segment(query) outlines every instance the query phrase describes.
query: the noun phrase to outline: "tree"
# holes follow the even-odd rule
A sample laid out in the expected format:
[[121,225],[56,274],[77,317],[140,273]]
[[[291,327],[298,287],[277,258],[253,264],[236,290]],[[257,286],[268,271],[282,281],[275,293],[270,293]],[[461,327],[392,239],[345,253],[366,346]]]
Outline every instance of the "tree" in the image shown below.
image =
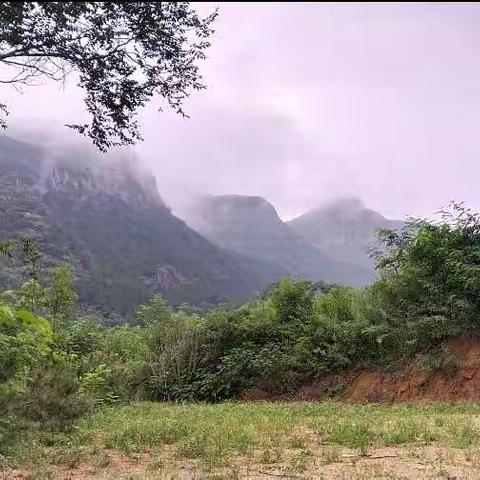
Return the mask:
[[58,327],[64,323],[69,317],[74,309],[78,297],[74,289],[71,269],[68,264],[61,264],[53,270],[50,284],[47,290],[47,302],[48,309],[53,319],[54,326]]
[[11,259],[13,256],[12,251],[13,247],[14,249],[15,243],[13,239],[8,239],[1,242],[0,243],[0,256],[6,258]]
[[302,280],[294,278],[284,277],[278,282],[270,287],[268,295],[270,297],[277,312],[277,315],[280,321],[285,323],[294,322],[305,322],[309,317],[312,311],[313,302],[312,297],[312,293],[308,291],[307,284]]
[[384,244],[374,254],[381,277],[374,287],[383,295],[389,318],[402,325],[411,323],[411,329],[414,333],[421,332],[422,338],[426,339],[428,335],[443,336],[460,332],[473,325],[479,326],[480,299],[480,214],[474,213],[462,203],[451,203],[450,207],[442,212],[439,220],[410,219],[400,232],[382,231],[380,237]]
[[19,246],[20,244],[22,262],[29,270],[29,275],[31,279],[37,281],[38,279],[38,263],[41,257],[41,253],[36,244],[36,240],[30,237],[23,236],[19,238]]
[[[0,78],[0,83],[21,87],[34,85],[40,78],[62,82],[72,73],[77,73],[77,84],[86,91],[85,103],[92,123],[67,125],[90,138],[100,150],[105,151],[111,146],[132,144],[141,139],[136,114],[156,94],[165,99],[167,104],[183,116],[182,103],[192,89],[205,88],[196,61],[205,58],[205,50],[210,44],[208,39],[213,32],[211,25],[217,15],[216,11],[205,18],[200,18],[187,2],[0,2],[0,65],[6,66],[9,77]],[[5,104],[0,103],[0,125],[5,128],[8,111]]]
[[160,323],[165,323],[171,319],[172,311],[163,297],[159,294],[155,294],[144,304],[139,306],[136,315],[139,323],[147,327]]

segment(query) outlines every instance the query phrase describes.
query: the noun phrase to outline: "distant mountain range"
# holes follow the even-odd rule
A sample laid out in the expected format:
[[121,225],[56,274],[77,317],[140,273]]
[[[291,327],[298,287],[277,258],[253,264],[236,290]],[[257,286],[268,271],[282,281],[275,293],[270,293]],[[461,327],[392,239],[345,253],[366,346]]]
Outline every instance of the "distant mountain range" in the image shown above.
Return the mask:
[[[130,315],[136,306],[154,292],[161,292],[173,305],[185,302],[200,306],[245,300],[285,274],[298,275],[313,281],[324,280],[357,285],[369,282],[374,276],[373,265],[364,252],[376,228],[401,225],[365,208],[357,201],[342,201],[311,212],[288,223],[282,222],[272,205],[262,198],[232,195],[204,198],[185,214],[186,223],[172,214],[159,193],[153,176],[138,169],[134,163],[122,157],[107,161],[85,161],[89,154],[81,149],[63,149],[61,153],[0,135],[0,240],[20,235],[29,235],[37,238],[46,268],[67,260],[73,267],[78,291],[82,302],[114,317]],[[15,286],[25,275],[19,264],[4,262],[0,266],[0,288]]]
[[286,223],[296,234],[331,258],[357,267],[365,272],[366,276],[360,279],[362,284],[374,278],[374,267],[372,259],[368,255],[366,250],[376,242],[376,232],[380,229],[388,229],[397,230],[402,228],[404,222],[399,220],[389,220],[376,211],[366,208],[358,198],[343,198],[335,201],[325,206],[312,210],[301,216]]
[[311,211],[289,222],[283,222],[279,217],[274,207],[263,198],[237,195],[207,196],[198,199],[192,207],[184,211],[183,215],[187,223],[211,241],[227,250],[232,251],[263,261],[267,261],[285,274],[300,276],[313,281],[321,280],[356,285],[366,284],[374,279],[375,275],[374,265],[367,252],[368,247],[375,242],[375,231],[380,228],[401,228],[402,222],[387,219],[380,214],[365,207],[360,200],[352,198],[341,199],[323,207]]

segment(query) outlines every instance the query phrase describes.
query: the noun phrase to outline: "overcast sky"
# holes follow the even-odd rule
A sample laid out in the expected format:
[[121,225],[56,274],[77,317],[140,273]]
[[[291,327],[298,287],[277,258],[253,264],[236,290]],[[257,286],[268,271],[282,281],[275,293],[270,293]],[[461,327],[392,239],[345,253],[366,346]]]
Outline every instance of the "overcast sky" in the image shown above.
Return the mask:
[[[137,147],[140,158],[155,171],[162,196],[174,206],[191,193],[234,193],[264,196],[273,203],[283,218],[290,218],[338,196],[357,195],[368,205],[391,217],[401,217],[406,214],[429,215],[452,199],[465,199],[480,211],[480,4],[297,4],[280,3],[258,4],[221,4],[212,46],[202,67],[208,90],[195,93],[185,106],[191,118],[186,120],[171,113],[158,113],[153,106],[142,114],[145,142]],[[11,90],[5,95],[12,109],[11,120],[15,123],[48,118],[53,126],[78,121],[82,111],[81,93],[69,84],[65,90],[48,85],[28,90],[22,96]],[[207,14],[215,4],[201,4],[198,9]]]

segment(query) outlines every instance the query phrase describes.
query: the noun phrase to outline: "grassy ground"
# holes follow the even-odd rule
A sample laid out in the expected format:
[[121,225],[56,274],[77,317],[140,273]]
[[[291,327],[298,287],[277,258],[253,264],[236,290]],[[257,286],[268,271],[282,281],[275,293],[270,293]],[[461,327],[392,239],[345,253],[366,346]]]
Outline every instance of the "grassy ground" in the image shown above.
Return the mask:
[[194,404],[184,405],[146,403],[105,408],[82,420],[67,434],[43,434],[25,438],[13,449],[0,478],[61,479],[154,479],[309,478],[368,479],[372,478],[401,479],[411,478],[480,479],[480,405],[474,404],[451,406],[440,404],[406,405],[347,405],[339,403],[300,403],[226,403],[215,405]]

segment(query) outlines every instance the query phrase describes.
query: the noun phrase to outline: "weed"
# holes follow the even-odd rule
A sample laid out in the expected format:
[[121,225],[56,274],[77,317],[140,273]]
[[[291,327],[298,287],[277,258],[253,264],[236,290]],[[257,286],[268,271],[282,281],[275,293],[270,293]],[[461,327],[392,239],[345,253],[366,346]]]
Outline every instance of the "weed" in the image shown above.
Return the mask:
[[333,445],[331,446],[326,446],[322,451],[322,457],[323,461],[325,464],[336,463],[340,461],[340,450],[338,446]]
[[480,428],[476,422],[480,417],[480,404],[451,405],[437,404],[346,405],[334,402],[249,403],[227,402],[218,404],[194,404],[138,403],[127,406],[106,406],[82,419],[71,432],[29,438],[29,447],[25,444],[17,448],[15,462],[37,466],[31,473],[33,477],[49,479],[48,469],[60,464],[73,466],[88,460],[100,469],[109,469],[111,450],[135,457],[144,458],[148,451],[146,478],[175,472],[178,464],[199,466],[210,475],[221,474],[231,469],[230,477],[238,472],[238,465],[266,464],[274,465],[287,463],[299,473],[308,466],[314,457],[310,454],[313,450],[324,465],[342,462],[341,453],[346,448],[355,450],[358,455],[367,455],[370,451],[385,446],[404,447],[409,456],[421,456],[429,444],[435,443],[436,447],[465,450],[465,461],[473,467],[480,462],[476,448],[480,441]]
[[300,472],[304,472],[312,460],[313,454],[310,450],[306,450],[302,450],[291,459],[291,463],[295,471]]
[[293,434],[289,439],[289,444],[291,448],[301,448],[301,449],[305,448],[305,437],[298,434]]
[[451,353],[446,345],[442,345],[438,348],[434,349],[420,357],[420,366],[427,374],[431,375],[437,372],[443,372],[453,377],[458,370],[458,361],[455,355]]

